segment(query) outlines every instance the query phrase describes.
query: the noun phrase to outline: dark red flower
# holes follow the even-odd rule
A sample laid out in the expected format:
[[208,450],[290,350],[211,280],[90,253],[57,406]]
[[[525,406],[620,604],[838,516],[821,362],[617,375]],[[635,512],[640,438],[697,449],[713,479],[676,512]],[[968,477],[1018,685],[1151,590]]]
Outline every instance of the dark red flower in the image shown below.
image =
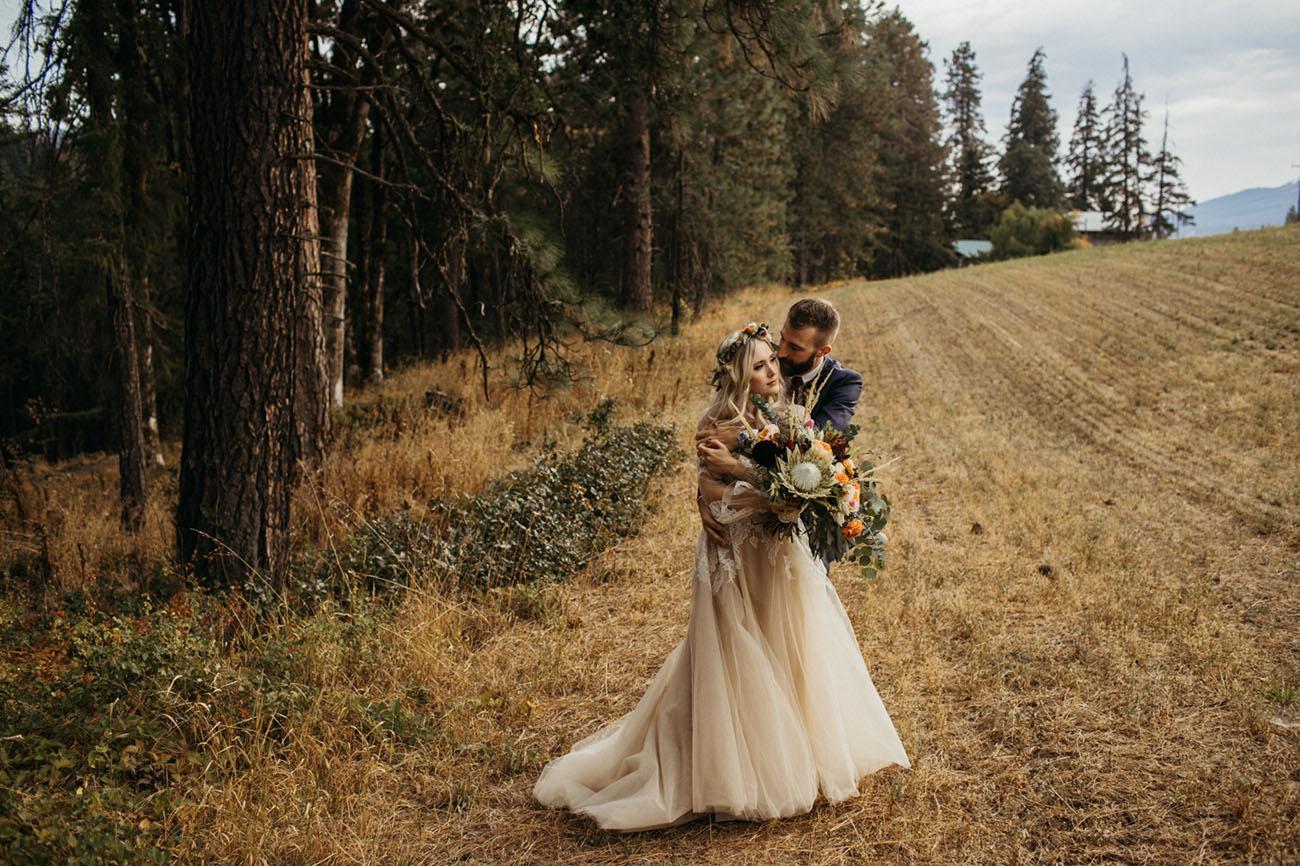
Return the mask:
[[778,457],[783,449],[779,444],[770,440],[765,440],[756,443],[753,447],[752,451],[752,455],[755,462],[769,469],[775,468]]

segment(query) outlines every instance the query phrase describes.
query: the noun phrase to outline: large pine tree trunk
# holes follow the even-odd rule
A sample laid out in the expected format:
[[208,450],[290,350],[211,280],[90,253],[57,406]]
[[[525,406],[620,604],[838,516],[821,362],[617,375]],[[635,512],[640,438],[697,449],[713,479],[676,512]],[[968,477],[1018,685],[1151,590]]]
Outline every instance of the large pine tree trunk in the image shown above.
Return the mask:
[[638,92],[627,100],[624,127],[624,140],[626,167],[623,187],[625,226],[623,287],[626,301],[633,309],[644,312],[651,310],[653,297],[652,293],[651,270],[653,242],[653,218],[651,196],[651,167],[649,115],[649,101],[645,92]]
[[313,189],[311,106],[306,86],[307,0],[268,4],[253,0],[227,0],[221,4],[194,3],[187,49],[192,96],[193,168],[188,220],[188,294],[186,308],[186,398],[177,523],[179,560],[193,564],[199,580],[209,585],[236,585],[253,569],[278,588],[286,573],[293,460],[302,446],[294,431],[314,433],[310,438],[323,442],[324,432],[303,430],[327,417],[294,401],[325,396],[309,376],[320,367],[312,358],[311,327],[319,325],[319,257]]

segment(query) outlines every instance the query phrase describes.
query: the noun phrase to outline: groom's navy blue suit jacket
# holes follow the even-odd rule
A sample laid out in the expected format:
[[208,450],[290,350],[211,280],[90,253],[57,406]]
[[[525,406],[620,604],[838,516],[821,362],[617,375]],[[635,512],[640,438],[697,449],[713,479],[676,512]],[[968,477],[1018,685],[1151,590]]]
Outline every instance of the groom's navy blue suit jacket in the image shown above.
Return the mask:
[[[827,357],[813,384],[825,382],[817,402],[812,408],[811,417],[819,430],[828,420],[836,429],[845,430],[849,426],[863,387],[863,381],[860,374],[841,365],[837,360]],[[828,573],[832,560],[828,555],[822,558]]]
[[819,430],[828,420],[836,429],[845,430],[850,425],[864,383],[860,374],[843,366],[833,358],[826,357],[815,381],[824,383],[819,399],[812,409],[811,417]]

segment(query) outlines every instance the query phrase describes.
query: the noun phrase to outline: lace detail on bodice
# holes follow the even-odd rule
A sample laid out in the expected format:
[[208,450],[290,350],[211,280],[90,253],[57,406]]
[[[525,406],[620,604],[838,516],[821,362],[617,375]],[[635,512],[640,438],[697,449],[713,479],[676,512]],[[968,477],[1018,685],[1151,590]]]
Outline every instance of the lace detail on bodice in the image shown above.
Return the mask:
[[[711,514],[726,527],[730,544],[719,545],[706,535],[697,554],[696,568],[698,579],[709,579],[714,595],[727,583],[736,581],[738,569],[743,568],[745,549],[764,548],[771,571],[790,580],[795,577],[790,563],[794,545],[808,546],[804,531],[801,527],[794,539],[777,538],[766,531],[762,524],[767,502],[765,494],[745,480],[736,480],[729,485],[720,499],[709,504]],[[736,456],[751,472],[756,464],[745,455]]]

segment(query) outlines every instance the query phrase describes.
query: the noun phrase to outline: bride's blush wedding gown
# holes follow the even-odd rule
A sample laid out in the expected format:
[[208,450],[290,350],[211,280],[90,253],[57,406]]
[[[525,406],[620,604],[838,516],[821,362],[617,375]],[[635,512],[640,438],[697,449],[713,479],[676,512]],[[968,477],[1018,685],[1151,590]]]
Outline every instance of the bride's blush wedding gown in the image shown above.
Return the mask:
[[626,831],[668,828],[712,812],[716,820],[758,820],[807,813],[820,793],[833,803],[857,794],[860,777],[891,765],[912,766],[870,677],[845,610],[820,560],[811,553],[803,531],[790,540],[772,536],[757,521],[769,501],[747,481],[734,481],[710,508],[729,531],[729,544],[719,546],[701,529],[695,557],[692,606],[686,635],[669,654],[633,710],[576,743],[569,752],[548,762],[533,787],[533,797],[541,804],[589,816],[603,829]]

